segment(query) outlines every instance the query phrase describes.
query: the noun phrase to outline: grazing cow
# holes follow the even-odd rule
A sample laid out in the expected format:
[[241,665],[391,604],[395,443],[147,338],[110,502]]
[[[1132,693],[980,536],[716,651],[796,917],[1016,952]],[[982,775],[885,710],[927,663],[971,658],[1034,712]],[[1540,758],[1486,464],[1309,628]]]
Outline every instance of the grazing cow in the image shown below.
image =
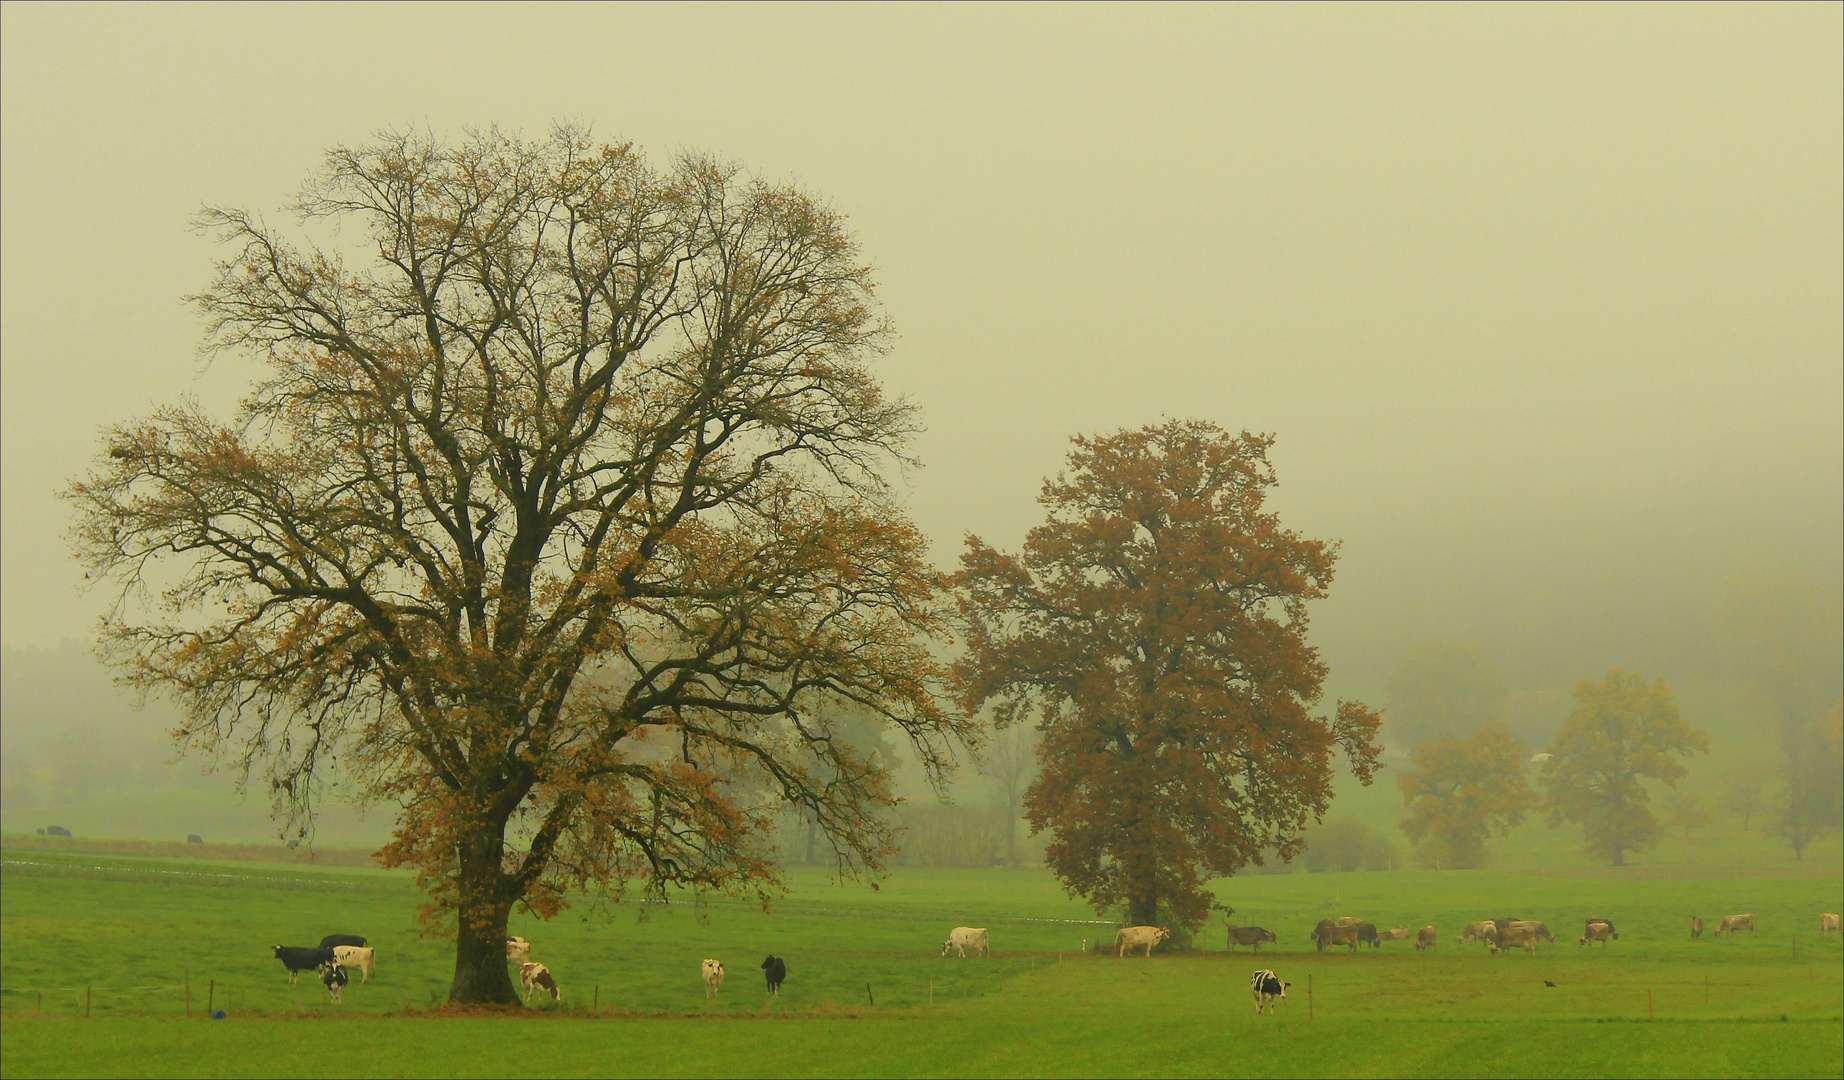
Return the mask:
[[1591,918],[1586,921],[1583,935],[1578,941],[1578,945],[1583,946],[1595,942],[1601,942],[1604,948],[1608,940],[1618,940],[1618,934],[1610,920]]
[[525,991],[524,1000],[528,1002],[535,991],[542,990],[550,994],[553,1000],[561,1001],[561,990],[547,966],[541,963],[527,962],[520,966],[520,979]]
[[786,977],[787,969],[783,959],[772,955],[767,956],[760,966],[765,972],[768,994],[778,997],[779,990]]
[[1318,952],[1324,952],[1328,947],[1340,945],[1348,946],[1353,953],[1359,940],[1359,929],[1356,925],[1338,926],[1331,919],[1321,920],[1308,939],[1317,942]]
[[1533,928],[1527,923],[1515,924],[1496,932],[1492,938],[1488,939],[1488,949],[1495,955],[1501,951],[1515,947],[1522,947],[1528,953],[1535,954],[1537,935]]
[[1359,942],[1375,948],[1379,947],[1378,931],[1374,924],[1367,921],[1358,921],[1349,928],[1356,930]]
[[1700,916],[1692,915],[1689,919],[1690,938],[1695,941],[1701,937],[1705,926],[1704,921]]
[[336,958],[332,949],[297,947],[288,947],[277,945],[272,947],[275,958],[283,962],[288,971],[290,984],[296,983],[298,972],[306,970],[316,970],[327,964],[336,963]]
[[1844,926],[1841,922],[1840,915],[1833,913],[1821,913],[1820,920],[1821,934],[1837,931],[1844,934]]
[[1417,932],[1415,947],[1417,951],[1434,948],[1436,941],[1437,935],[1435,926],[1430,925],[1422,928]]
[[375,948],[341,945],[332,948],[336,963],[343,968],[356,968],[362,971],[362,984],[367,984],[374,973],[375,959]]
[[1117,934],[1117,958],[1129,955],[1136,949],[1144,946],[1144,955],[1150,957],[1151,950],[1170,936],[1169,928],[1149,926],[1122,927]]
[[1740,930],[1746,930],[1752,935],[1755,931],[1754,916],[1750,914],[1736,914],[1723,917],[1716,933],[1719,936],[1727,931],[1732,941],[1735,931]]
[[961,958],[965,958],[967,949],[974,949],[977,954],[989,955],[989,937],[987,928],[974,928],[961,926],[953,929],[941,952],[941,956],[946,956],[950,950],[955,950]]
[[707,958],[702,961],[702,975],[707,1000],[715,996],[719,991],[724,978],[724,968],[721,962],[714,959]]
[[1458,943],[1463,945],[1473,941],[1487,941],[1491,934],[1495,933],[1495,924],[1490,920],[1470,922],[1458,938]]
[[1378,941],[1393,941],[1408,940],[1411,934],[1410,929],[1406,926],[1385,930],[1378,930],[1377,935]]
[[1228,945],[1231,952],[1239,945],[1250,945],[1258,952],[1261,944],[1265,942],[1272,943],[1277,940],[1275,933],[1257,926],[1240,927],[1231,925],[1228,929]]
[[349,979],[343,967],[333,963],[328,963],[319,968],[320,978],[329,993],[331,1002],[336,1004],[340,1002],[343,989],[348,983]]
[[529,961],[531,944],[528,940],[521,937],[514,936],[507,938],[507,963],[517,963],[522,964]]
[[1290,984],[1279,980],[1275,972],[1269,969],[1255,971],[1251,980],[1251,988],[1257,1008],[1257,1015],[1261,1015],[1264,1009],[1272,1015],[1274,1004],[1279,1000],[1285,1000],[1285,988]]
[[366,938],[355,935],[331,934],[324,937],[319,944],[319,948],[334,948],[342,946],[366,947],[368,943]]
[[1537,939],[1547,941],[1553,944],[1556,940],[1553,934],[1543,922],[1532,920],[1513,920],[1501,929],[1529,928]]

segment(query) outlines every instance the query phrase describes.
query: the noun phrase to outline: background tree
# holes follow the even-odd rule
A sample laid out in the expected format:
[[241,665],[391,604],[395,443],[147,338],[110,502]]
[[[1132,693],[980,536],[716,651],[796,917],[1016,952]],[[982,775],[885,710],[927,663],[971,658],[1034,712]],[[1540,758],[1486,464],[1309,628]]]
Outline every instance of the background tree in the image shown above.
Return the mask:
[[1461,736],[1486,724],[1506,722],[1510,695],[1506,681],[1484,647],[1450,642],[1425,643],[1407,652],[1385,685],[1386,705],[1382,714],[1392,743],[1407,747],[1418,741],[1445,735]]
[[845,705],[895,725],[938,779],[950,741],[970,729],[939,711],[926,638],[941,625],[922,538],[890,500],[881,471],[902,452],[914,418],[882,394],[867,365],[886,336],[867,273],[839,215],[797,189],[749,179],[735,166],[689,154],[655,169],[634,148],[562,129],[538,143],[484,131],[456,145],[411,133],[332,153],[293,209],[363,240],[364,265],[291,240],[243,210],[209,210],[202,220],[231,250],[197,303],[210,321],[210,348],[253,352],[267,373],[229,424],[186,402],[106,433],[107,456],[71,489],[80,556],[123,591],[101,640],[138,686],[169,691],[185,709],[182,744],[232,755],[302,829],[329,782],[403,806],[386,860],[419,868],[427,926],[457,935],[453,1000],[513,1002],[501,940],[515,903],[550,916],[575,886],[629,887],[663,900],[673,886],[770,894],[779,886],[771,839],[782,805],[800,806],[849,866],[874,866],[890,851],[888,774],[827,726]]
[[1781,752],[1780,781],[1773,822],[1776,833],[1787,840],[1800,860],[1805,846],[1816,833],[1840,824],[1839,797],[1840,772],[1830,716],[1844,682],[1844,596],[1835,583],[1819,584],[1791,572],[1758,566],[1730,581],[1717,607],[1716,617],[1729,651],[1731,666],[1747,681],[1751,706],[1777,736]]
[[1685,756],[1710,749],[1708,736],[1682,720],[1662,677],[1648,686],[1642,676],[1613,670],[1604,681],[1582,680],[1573,689],[1578,705],[1547,750],[1552,756],[1543,764],[1542,777],[1546,790],[1545,808],[1552,827],[1574,820],[1582,823],[1588,851],[1622,866],[1625,852],[1643,848],[1655,841],[1660,827],[1647,806],[1649,795],[1641,781],[1649,777],[1673,788],[1687,770],[1672,755]]
[[1529,786],[1525,749],[1502,723],[1484,724],[1465,739],[1444,735],[1415,744],[1411,767],[1396,777],[1410,814],[1399,827],[1420,848],[1424,859],[1438,868],[1477,868],[1486,865],[1486,839],[1496,831],[1501,837],[1520,824],[1539,801]]
[[1683,830],[1686,843],[1690,840],[1692,832],[1709,824],[1712,818],[1712,814],[1697,794],[1685,792],[1678,792],[1667,801],[1667,814],[1672,827]]
[[1763,801],[1763,788],[1767,773],[1758,769],[1749,769],[1732,773],[1723,791],[1722,808],[1727,812],[1741,817],[1743,832],[1750,831],[1752,814],[1761,808]]
[[1131,922],[1201,926],[1211,903],[1204,879],[1234,873],[1271,846],[1286,859],[1298,853],[1306,820],[1324,816],[1332,795],[1331,751],[1338,746],[1362,783],[1376,770],[1376,715],[1358,702],[1340,702],[1331,718],[1313,716],[1327,668],[1306,640],[1308,601],[1324,596],[1332,575],[1334,547],[1287,530],[1262,504],[1275,478],[1267,457],[1271,436],[1227,433],[1203,421],[1177,421],[1074,442],[1067,474],[1045,483],[1040,500],[1048,520],[1030,531],[1019,556],[1004,555],[970,536],[958,577],[968,648],[955,670],[967,711],[991,705],[999,729],[1034,718],[1041,735],[1038,776],[1027,791],[1024,808],[1034,831],[1050,832],[1045,861],[1071,892],[1106,910],[1124,904]]
[[1820,723],[1792,725],[1783,735],[1787,759],[1773,823],[1776,832],[1792,845],[1796,859],[1802,861],[1804,847],[1818,835],[1844,823],[1844,723],[1844,698],[1840,698],[1829,714]]
[[997,783],[1004,801],[1008,826],[1005,857],[1009,866],[1017,867],[1016,833],[1020,806],[1036,763],[1036,742],[1031,729],[1015,725],[992,736],[987,743],[979,770]]

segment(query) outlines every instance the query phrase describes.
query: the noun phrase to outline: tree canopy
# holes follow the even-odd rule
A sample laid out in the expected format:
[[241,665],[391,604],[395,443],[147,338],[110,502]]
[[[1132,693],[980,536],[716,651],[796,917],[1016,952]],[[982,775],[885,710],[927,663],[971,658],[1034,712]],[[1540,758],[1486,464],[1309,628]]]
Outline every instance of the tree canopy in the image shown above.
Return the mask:
[[1209,911],[1206,878],[1234,873],[1272,847],[1289,859],[1301,849],[1301,830],[1330,807],[1334,748],[1366,784],[1377,768],[1376,715],[1358,702],[1340,702],[1330,718],[1312,714],[1328,669],[1306,639],[1308,602],[1327,594],[1336,548],[1286,529],[1263,503],[1276,478],[1267,457],[1272,436],[1228,433],[1204,421],[1176,421],[1074,441],[1067,473],[1045,483],[1040,499],[1047,521],[1029,531],[1019,555],[1003,554],[971,536],[957,576],[968,649],[954,669],[966,710],[991,706],[998,727],[1034,721],[1040,729],[1039,772],[1025,796],[1025,810],[1034,832],[1050,832],[1045,861],[1071,891],[1104,909],[1124,904],[1133,922],[1199,926]]
[[1411,767],[1397,775],[1397,782],[1411,815],[1400,824],[1404,834],[1421,846],[1423,858],[1438,868],[1477,868],[1486,865],[1486,839],[1495,832],[1502,836],[1520,824],[1539,799],[1529,787],[1525,749],[1503,724],[1484,724],[1465,739],[1445,735],[1415,744]]
[[1625,852],[1650,846],[1658,836],[1660,825],[1647,807],[1649,795],[1641,780],[1650,778],[1674,788],[1687,771],[1676,757],[1709,751],[1709,737],[1683,720],[1662,677],[1648,685],[1643,676],[1613,670],[1604,681],[1580,680],[1573,690],[1578,705],[1548,748],[1551,757],[1543,764],[1542,779],[1546,787],[1545,809],[1552,827],[1571,821],[1581,822],[1588,850],[1618,866],[1624,863]]
[[386,859],[421,871],[428,925],[458,935],[454,999],[513,1001],[501,939],[515,903],[551,915],[574,887],[732,889],[766,897],[779,885],[769,837],[786,806],[817,822],[846,867],[875,866],[892,848],[879,808],[895,802],[886,770],[828,728],[827,711],[873,716],[903,733],[930,775],[940,778],[953,742],[972,730],[938,706],[928,638],[943,626],[939,576],[925,563],[923,539],[890,498],[885,472],[903,459],[915,416],[882,392],[870,366],[889,334],[842,216],[797,188],[750,178],[736,165],[690,153],[655,167],[634,147],[564,128],[537,142],[485,130],[454,143],[412,132],[330,152],[291,210],[304,222],[360,239],[357,265],[241,210],[208,209],[201,223],[230,249],[213,283],[194,299],[209,322],[208,348],[253,353],[267,370],[234,419],[220,421],[188,401],[109,430],[98,466],[71,486],[78,553],[123,599],[102,629],[103,645],[137,685],[169,692],[185,708],[184,744],[232,756],[301,829],[329,783],[403,807]]

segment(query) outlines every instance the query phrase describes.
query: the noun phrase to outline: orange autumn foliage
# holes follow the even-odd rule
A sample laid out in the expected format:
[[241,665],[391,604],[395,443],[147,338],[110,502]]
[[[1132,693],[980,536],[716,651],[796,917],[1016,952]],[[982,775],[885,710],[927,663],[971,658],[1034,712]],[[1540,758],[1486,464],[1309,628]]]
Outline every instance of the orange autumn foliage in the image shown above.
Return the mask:
[[1124,903],[1132,923],[1200,925],[1211,903],[1204,881],[1261,862],[1264,847],[1289,858],[1301,849],[1301,830],[1331,805],[1334,748],[1366,784],[1378,768],[1377,715],[1358,702],[1340,702],[1330,717],[1313,715],[1327,669],[1307,640],[1307,602],[1324,596],[1332,576],[1335,547],[1288,530],[1262,504],[1276,477],[1267,459],[1269,435],[1233,436],[1206,422],[1173,422],[1075,441],[1067,473],[1043,485],[1047,521],[1029,532],[1021,553],[1007,556],[971,536],[957,576],[968,649],[954,671],[967,710],[990,707],[998,727],[1034,721],[1040,729],[1039,774],[1024,800],[1032,830],[1050,833],[1045,860],[1071,891],[1105,910]]

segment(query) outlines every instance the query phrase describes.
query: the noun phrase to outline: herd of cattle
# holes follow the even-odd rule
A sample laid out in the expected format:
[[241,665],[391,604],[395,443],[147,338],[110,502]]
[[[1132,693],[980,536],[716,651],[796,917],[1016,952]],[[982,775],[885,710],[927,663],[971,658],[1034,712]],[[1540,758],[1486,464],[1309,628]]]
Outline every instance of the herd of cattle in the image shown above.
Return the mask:
[[[273,946],[274,957],[285,965],[291,984],[301,971],[315,970],[336,1004],[349,980],[347,969],[358,970],[367,984],[375,972],[376,952],[362,936],[333,934],[326,937],[315,948]],[[1538,941],[1555,942],[1556,938],[1543,922],[1499,917],[1469,923],[1458,937],[1458,944],[1484,943],[1492,954],[1518,947],[1534,954]],[[1409,940],[1411,932],[1407,926],[1381,930],[1372,923],[1355,917],[1321,919],[1308,936],[1320,952],[1343,945],[1354,953],[1360,943],[1376,948],[1384,941]],[[547,965],[531,960],[531,942],[517,936],[506,939],[506,963],[517,965],[525,1002],[540,991],[561,1002],[562,989]],[[1148,958],[1155,947],[1169,938],[1171,931],[1163,926],[1134,926],[1118,929],[1114,943],[1119,958],[1139,951]],[[960,926],[951,931],[939,954],[990,956],[989,929]],[[1256,971],[1250,983],[1258,1015],[1286,997],[1287,984],[1268,968]],[[1248,945],[1258,952],[1262,944],[1277,942],[1276,933],[1258,926],[1229,926],[1228,950]],[[1587,918],[1578,947],[1620,939],[1612,921],[1604,918]],[[761,963],[768,995],[777,996],[788,971],[784,959],[771,954]],[[719,994],[725,976],[721,961],[705,957],[700,967],[707,1000]],[[1720,920],[1715,935],[1756,932],[1753,913],[1727,915]],[[1438,931],[1430,924],[1413,933],[1416,951],[1434,948]],[[1820,933],[1844,932],[1839,914],[1820,914]],[[1706,926],[1703,918],[1690,915],[1690,938],[1699,940]]]

